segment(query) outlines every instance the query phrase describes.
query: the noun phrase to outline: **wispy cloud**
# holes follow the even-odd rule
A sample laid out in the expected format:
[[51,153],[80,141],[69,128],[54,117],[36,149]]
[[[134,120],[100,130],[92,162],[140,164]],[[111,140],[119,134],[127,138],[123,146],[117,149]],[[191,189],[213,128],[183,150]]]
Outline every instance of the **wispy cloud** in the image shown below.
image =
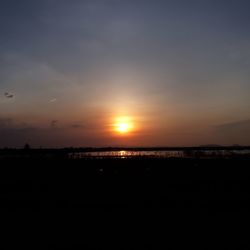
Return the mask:
[[49,103],[55,103],[57,100],[57,98],[54,98],[50,100],[49,99]]

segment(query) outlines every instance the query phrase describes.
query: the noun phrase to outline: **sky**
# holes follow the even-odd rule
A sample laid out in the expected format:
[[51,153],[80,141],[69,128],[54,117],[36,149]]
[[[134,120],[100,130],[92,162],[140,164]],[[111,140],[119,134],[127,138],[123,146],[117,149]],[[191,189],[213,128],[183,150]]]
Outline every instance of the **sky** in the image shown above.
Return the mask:
[[[1,0],[0,5],[0,147],[22,147],[27,142],[33,147],[73,147],[134,146],[194,146],[211,144],[230,145],[235,144],[250,145],[250,17],[249,12],[250,4],[249,0],[67,0]],[[117,120],[126,120],[130,127],[128,133],[120,133],[115,128]]]

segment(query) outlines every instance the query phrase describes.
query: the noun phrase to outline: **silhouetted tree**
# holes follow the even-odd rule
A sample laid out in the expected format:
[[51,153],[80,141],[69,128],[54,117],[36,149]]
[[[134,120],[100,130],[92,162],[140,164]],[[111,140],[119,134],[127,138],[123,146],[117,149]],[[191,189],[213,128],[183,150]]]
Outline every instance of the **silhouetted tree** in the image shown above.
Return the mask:
[[26,150],[30,150],[31,147],[30,146],[27,142],[24,146],[25,151]]

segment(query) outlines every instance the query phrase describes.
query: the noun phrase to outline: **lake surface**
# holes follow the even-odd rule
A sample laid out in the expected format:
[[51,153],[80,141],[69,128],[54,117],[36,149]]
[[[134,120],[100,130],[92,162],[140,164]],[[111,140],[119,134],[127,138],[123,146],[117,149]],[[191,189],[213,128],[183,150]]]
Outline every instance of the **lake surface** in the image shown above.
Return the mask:
[[179,150],[175,151],[169,150],[144,150],[146,151],[140,150],[119,150],[121,151],[114,150],[109,151],[105,151],[87,152],[76,152],[68,154],[69,158],[77,159],[92,158],[143,158],[141,157],[148,158],[186,158],[191,157],[208,158],[221,157],[226,158],[224,157],[245,156],[250,156],[250,150]]

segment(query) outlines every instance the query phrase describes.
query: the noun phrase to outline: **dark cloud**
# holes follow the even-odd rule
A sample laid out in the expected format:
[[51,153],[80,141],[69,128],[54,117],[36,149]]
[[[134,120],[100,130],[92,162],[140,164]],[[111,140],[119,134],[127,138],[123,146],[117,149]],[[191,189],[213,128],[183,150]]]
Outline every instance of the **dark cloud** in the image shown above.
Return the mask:
[[23,147],[25,143],[29,143],[32,146],[39,146],[44,144],[51,143],[52,145],[53,140],[51,134],[46,130],[40,128],[32,127],[20,128],[16,127],[12,126],[14,127],[4,128],[0,128],[0,139],[1,137],[0,143],[0,147]]
[[250,135],[249,137],[250,131],[250,120],[242,120],[244,121],[239,121],[228,123],[223,124],[216,126],[215,127],[217,135],[218,135],[226,142],[232,144],[232,143],[246,145],[250,145]]
[[50,123],[50,127],[52,128],[56,128],[58,123],[58,120],[52,120]]
[[0,118],[0,129],[5,131],[10,130],[22,131],[29,130],[34,130],[37,128],[30,126],[31,125],[24,122],[20,122],[11,118]]
[[[33,126],[29,124],[17,121],[10,118],[0,118],[0,147],[23,147],[25,143],[29,143],[32,146],[38,147],[44,145],[49,145],[53,146],[56,143],[62,144],[64,139],[63,134],[64,136],[64,130],[54,130],[52,133],[51,128],[45,128]],[[58,120],[51,120],[51,126],[52,128],[56,127]]]
[[[0,123],[0,148],[7,147],[14,147],[23,148],[26,142],[33,147],[54,147],[83,146],[85,141],[84,137],[79,137],[79,135],[72,135],[69,130],[65,130],[65,128],[54,129],[50,128],[33,127],[26,125],[26,127],[22,127],[20,123],[14,122],[10,124],[12,125],[8,125],[8,119],[4,120],[2,119]],[[52,126],[56,126],[56,122],[52,120]],[[95,141],[88,139],[88,142],[94,143]]]
[[7,92],[5,92],[4,95],[6,98],[11,98],[9,99],[14,98],[14,94]]
[[[83,127],[89,128],[84,121],[83,123],[77,122],[66,125],[57,124],[61,121],[55,120],[50,120],[49,126],[45,127],[35,126],[29,123],[24,123],[24,122],[7,117],[0,117],[0,148],[7,147],[19,147],[23,148],[26,142],[33,147],[57,147],[80,146],[98,146],[98,140],[99,139],[88,136],[84,133],[78,133],[78,129],[85,128]],[[99,146],[104,146],[101,143]]]
[[223,130],[232,132],[235,131],[245,131],[250,130],[250,120],[246,120],[242,121],[239,121],[228,123],[217,125],[216,128],[218,130]]
[[85,128],[85,126],[81,124],[73,124],[69,127],[76,129]]
[[10,119],[0,119],[0,139],[1,137],[0,143],[0,147],[12,147],[14,146],[23,147],[24,143],[32,141],[35,137],[33,136],[39,133],[39,129],[37,128],[31,127],[21,126],[21,124],[15,123]]
[[0,129],[6,128],[10,127],[12,123],[12,119],[8,118],[0,118]]

